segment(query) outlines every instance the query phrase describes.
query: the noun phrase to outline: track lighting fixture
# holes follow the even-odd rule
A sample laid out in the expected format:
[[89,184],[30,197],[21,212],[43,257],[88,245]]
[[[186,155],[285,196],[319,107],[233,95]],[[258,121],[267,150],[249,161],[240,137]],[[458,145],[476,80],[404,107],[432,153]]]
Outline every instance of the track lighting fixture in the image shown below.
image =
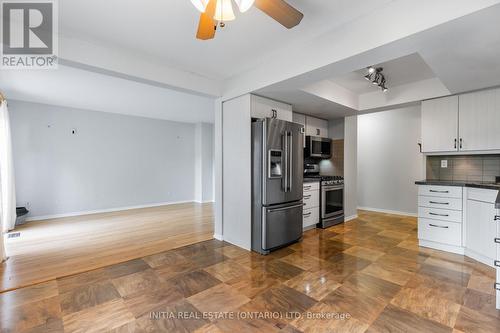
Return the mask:
[[382,90],[382,91],[387,93],[388,89],[385,84],[386,84],[386,79],[383,73],[382,74],[383,68],[380,67],[376,68],[372,66],[371,66],[367,68],[367,70],[368,74],[363,77],[374,85],[375,85],[379,86]]

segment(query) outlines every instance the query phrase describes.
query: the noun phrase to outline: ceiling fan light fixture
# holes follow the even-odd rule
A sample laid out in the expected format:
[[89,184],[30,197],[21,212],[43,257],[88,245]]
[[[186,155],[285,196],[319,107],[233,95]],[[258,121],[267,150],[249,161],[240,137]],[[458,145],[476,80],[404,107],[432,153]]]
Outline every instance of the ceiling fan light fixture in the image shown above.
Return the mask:
[[203,13],[204,13],[208,4],[209,0],[191,0],[192,4],[194,5],[196,9]]
[[235,0],[236,3],[241,13],[243,13],[250,9],[253,5],[255,1],[256,0]]
[[231,0],[217,0],[214,19],[217,21],[222,22],[227,21],[231,21],[235,19],[234,11],[233,10]]

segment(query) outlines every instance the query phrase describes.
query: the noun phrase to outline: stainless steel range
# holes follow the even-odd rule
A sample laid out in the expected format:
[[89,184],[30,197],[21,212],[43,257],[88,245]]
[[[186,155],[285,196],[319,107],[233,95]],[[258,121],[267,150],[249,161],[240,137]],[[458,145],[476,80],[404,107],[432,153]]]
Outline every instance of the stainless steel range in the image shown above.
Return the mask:
[[314,164],[307,164],[304,168],[305,172],[304,179],[320,179],[320,222],[317,227],[323,228],[327,228],[344,222],[344,178],[341,176],[321,176],[319,173],[319,167]]

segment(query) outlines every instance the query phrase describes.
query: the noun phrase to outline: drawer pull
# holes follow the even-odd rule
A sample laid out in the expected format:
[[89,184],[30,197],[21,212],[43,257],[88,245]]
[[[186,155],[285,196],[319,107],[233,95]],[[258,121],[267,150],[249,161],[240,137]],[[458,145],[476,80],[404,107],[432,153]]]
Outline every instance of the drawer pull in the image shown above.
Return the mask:
[[307,217],[311,215],[313,213],[309,212],[302,215],[305,217]]
[[449,214],[439,214],[431,212],[429,212],[429,215],[438,216],[445,217],[449,217]]
[[433,224],[429,224],[429,226],[439,228],[446,229],[450,228],[447,226],[441,226]]
[[311,188],[313,186],[304,186],[303,189],[306,190]]
[[448,205],[450,204],[447,202],[441,202],[429,201],[429,203],[433,204]]
[[495,283],[494,285],[494,289],[499,290],[500,292],[500,283]]
[[500,216],[498,215],[494,217],[494,221],[500,221]]
[[449,191],[447,190],[439,191],[441,190],[429,190],[429,192],[438,193],[449,193]]
[[500,267],[500,261],[496,260],[494,262],[494,266],[499,267]]
[[494,242],[498,244],[500,244],[500,238],[494,238]]
[[310,199],[312,195],[307,195],[303,197],[305,198],[303,199]]

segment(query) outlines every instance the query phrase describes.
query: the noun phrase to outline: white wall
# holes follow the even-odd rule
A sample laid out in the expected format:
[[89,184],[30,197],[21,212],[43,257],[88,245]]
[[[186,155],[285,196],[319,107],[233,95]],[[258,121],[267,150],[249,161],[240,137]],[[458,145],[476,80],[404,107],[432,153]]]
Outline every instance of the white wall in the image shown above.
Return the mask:
[[207,123],[197,123],[195,130],[195,200],[199,202],[210,202],[214,200],[214,125]]
[[358,144],[357,140],[358,126],[358,116],[345,117],[344,142],[344,194],[345,202],[344,206],[346,221],[356,217],[357,217],[358,198],[357,194],[358,182],[358,157],[357,150]]
[[250,95],[245,95],[234,99],[230,100],[223,103],[222,117],[222,143],[223,151],[222,162],[223,182],[222,186],[223,202],[222,210],[223,218],[223,237],[225,241],[249,250],[251,247],[251,178],[251,130]]
[[360,208],[403,213],[412,215],[417,213],[417,188],[413,182],[422,177],[423,171],[423,156],[419,151],[417,144],[420,140],[421,118],[420,106],[406,108],[358,116],[358,204]]
[[[195,124],[185,123],[52,106],[11,100],[9,104],[11,115],[18,205],[24,205],[29,202],[32,217],[59,215],[117,208],[194,200],[195,178]],[[77,130],[76,135],[70,134],[73,127]]]

